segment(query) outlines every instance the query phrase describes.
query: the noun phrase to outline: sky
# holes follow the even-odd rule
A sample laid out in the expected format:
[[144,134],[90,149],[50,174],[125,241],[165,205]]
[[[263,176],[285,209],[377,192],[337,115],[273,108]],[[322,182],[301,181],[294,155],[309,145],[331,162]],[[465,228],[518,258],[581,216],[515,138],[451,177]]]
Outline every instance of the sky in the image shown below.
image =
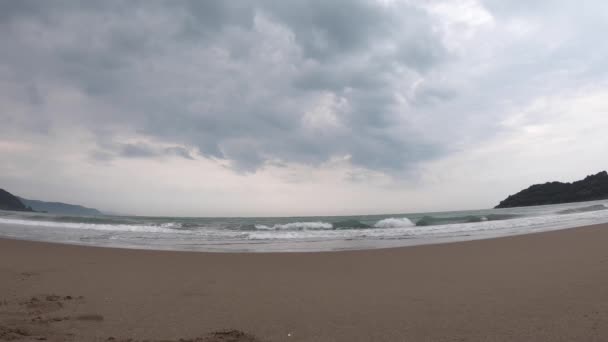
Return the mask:
[[608,43],[608,1],[589,1],[359,0],[59,1],[0,1],[0,187],[25,198],[76,203],[114,213],[173,216],[272,216],[400,213],[485,208],[530,185],[552,180],[573,181],[608,168]]

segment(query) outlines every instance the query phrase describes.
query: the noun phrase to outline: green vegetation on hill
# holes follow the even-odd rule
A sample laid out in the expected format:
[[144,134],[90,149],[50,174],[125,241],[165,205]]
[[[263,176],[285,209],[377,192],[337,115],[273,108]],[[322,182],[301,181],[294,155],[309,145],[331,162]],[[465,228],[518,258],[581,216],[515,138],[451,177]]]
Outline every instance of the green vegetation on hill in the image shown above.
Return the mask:
[[595,175],[591,175],[582,180],[571,183],[551,182],[533,185],[528,188],[510,196],[501,202],[496,208],[504,208],[528,206],[565,203],[608,199],[608,173],[604,171]]
[[32,209],[28,207],[21,202],[19,198],[4,190],[0,188],[0,210],[21,211],[32,211]]
[[31,208],[36,211],[62,215],[81,216],[99,216],[104,214],[95,209],[85,207],[78,205],[69,204],[58,202],[49,202],[19,198],[23,203]]
[[0,210],[17,211],[33,211],[63,215],[80,216],[98,216],[105,215],[96,209],[84,207],[83,206],[56,202],[48,202],[36,200],[30,200],[18,197],[0,188]]

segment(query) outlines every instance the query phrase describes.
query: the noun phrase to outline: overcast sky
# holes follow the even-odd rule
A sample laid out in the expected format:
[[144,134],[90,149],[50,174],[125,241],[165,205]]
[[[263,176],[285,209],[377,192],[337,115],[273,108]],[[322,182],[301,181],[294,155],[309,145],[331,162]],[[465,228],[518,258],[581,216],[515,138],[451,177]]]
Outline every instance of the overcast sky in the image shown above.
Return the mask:
[[392,213],[487,208],[530,184],[552,180],[572,181],[608,168],[608,1],[458,1],[339,0],[241,1],[0,1],[0,187],[27,198],[76,203],[112,212],[146,215],[231,216]]

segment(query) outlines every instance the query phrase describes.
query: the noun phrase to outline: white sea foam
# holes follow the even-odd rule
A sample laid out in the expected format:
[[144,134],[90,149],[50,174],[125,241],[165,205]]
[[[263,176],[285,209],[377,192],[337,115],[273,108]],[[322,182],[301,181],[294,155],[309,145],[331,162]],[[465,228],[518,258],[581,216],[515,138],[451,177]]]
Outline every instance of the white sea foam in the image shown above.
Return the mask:
[[[379,220],[374,224],[365,218],[354,218],[352,229],[345,223],[350,221],[332,217],[337,222],[335,227],[324,218],[290,222],[284,219],[265,219],[264,224],[255,224],[255,229],[250,229],[255,219],[188,220],[186,224],[178,218],[164,221],[160,219],[150,220],[132,217],[127,220],[134,223],[88,222],[89,218],[82,218],[84,222],[59,222],[60,218],[50,215],[30,216],[34,214],[0,213],[0,236],[6,237],[46,241],[163,249],[214,250],[248,250],[259,251],[282,250],[316,250],[369,248],[420,244],[447,241],[455,241],[545,231],[608,222],[608,210],[589,211],[590,207],[602,209],[598,204],[581,208],[579,204],[533,208],[465,213],[461,216],[472,215],[483,217],[479,222],[462,222],[438,225],[416,226],[411,219],[403,217],[392,217]],[[483,220],[490,215],[509,215],[514,218]],[[556,214],[568,210],[568,215]],[[371,224],[369,228],[359,226]]]
[[402,218],[391,218],[379,221],[374,228],[366,229],[316,230],[257,231],[248,233],[248,238],[252,240],[282,240],[286,241],[293,240],[358,239],[431,239],[439,237],[471,237],[465,239],[487,236],[497,236],[518,234],[566,228],[597,223],[608,222],[608,211],[567,215],[551,215],[519,218],[504,220],[460,223],[430,226],[417,226],[408,219]]
[[276,224],[271,227],[266,225],[258,224],[255,225],[255,228],[259,230],[273,230],[277,231],[284,230],[328,230],[333,229],[333,225],[331,223],[323,222],[290,222],[292,223],[280,224]]
[[171,229],[167,227],[154,226],[150,225],[137,225],[115,224],[101,224],[83,223],[61,222],[48,221],[28,220],[5,218],[0,218],[0,223],[6,224],[21,225],[40,227],[59,228],[78,229],[85,230],[89,229],[93,230],[110,231],[137,232],[164,233],[175,233],[176,229]]
[[389,218],[381,220],[374,224],[374,227],[379,228],[397,228],[412,227],[416,225],[409,219],[404,217],[405,218]]
[[273,230],[273,228],[266,225],[260,224],[255,224],[254,227],[258,230]]
[[169,223],[164,223],[160,224],[160,227],[164,228],[175,229],[180,229],[182,228],[182,224],[181,223],[171,222],[167,222]]

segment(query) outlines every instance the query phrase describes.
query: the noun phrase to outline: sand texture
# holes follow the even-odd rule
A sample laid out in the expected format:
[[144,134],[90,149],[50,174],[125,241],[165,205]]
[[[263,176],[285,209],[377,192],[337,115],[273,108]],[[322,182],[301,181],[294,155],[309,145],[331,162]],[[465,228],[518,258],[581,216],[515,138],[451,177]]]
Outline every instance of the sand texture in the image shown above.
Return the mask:
[[270,341],[551,341],[608,341],[608,224],[552,232],[470,242],[378,250],[317,253],[226,254],[148,251],[86,247],[0,239],[0,341]]

